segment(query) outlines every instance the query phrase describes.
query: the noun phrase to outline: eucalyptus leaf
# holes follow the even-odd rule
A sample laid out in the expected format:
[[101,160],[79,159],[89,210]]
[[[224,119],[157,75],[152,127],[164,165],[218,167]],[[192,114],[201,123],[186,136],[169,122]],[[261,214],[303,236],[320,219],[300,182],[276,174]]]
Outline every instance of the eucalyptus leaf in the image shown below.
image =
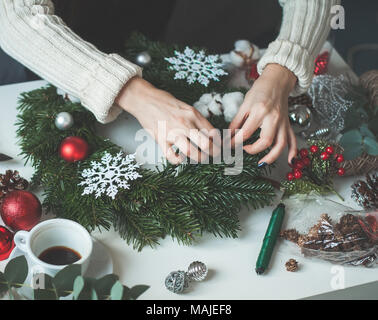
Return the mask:
[[342,147],[344,148],[343,155],[345,159],[346,160],[352,160],[362,155],[362,154],[364,150],[363,145],[359,144],[360,143],[354,143],[356,144],[351,144]]
[[94,288],[92,288],[91,291],[91,300],[98,300],[98,296]]
[[0,274],[0,296],[4,294],[8,291],[9,287],[8,288],[8,283],[3,273],[1,271]]
[[73,291],[74,299],[79,299],[80,294],[84,288],[85,284],[85,281],[83,277],[81,276],[77,276],[75,280],[73,286]]
[[111,300],[122,300],[124,288],[122,284],[118,281],[112,286],[110,294],[111,296]]
[[371,137],[369,138],[375,139],[375,135],[370,131],[367,124],[362,124],[360,128],[360,133],[361,131],[362,136],[367,137]]
[[35,289],[34,292],[34,299],[37,300],[56,300],[60,299],[55,288],[53,284],[53,278],[46,274],[41,274],[44,278],[43,283],[44,281],[43,286],[45,288]]
[[[80,276],[79,277],[83,279],[83,283],[80,283],[80,285],[84,285],[81,288],[80,292],[78,295],[74,295],[74,296],[76,300],[92,300],[95,296],[97,297],[96,293],[95,295],[94,285],[95,279],[89,278],[84,278]],[[75,288],[74,290],[74,294],[75,294]]]
[[367,137],[364,138],[364,143],[366,151],[369,155],[377,156],[378,154],[378,144],[375,138]]
[[362,144],[362,140],[363,138],[361,133],[358,129],[354,129],[344,133],[339,142],[339,143],[344,149],[349,145],[358,144]]
[[118,276],[113,274],[109,274],[95,281],[94,287],[96,291],[99,298],[100,299],[110,296],[110,292],[113,285],[117,282],[119,278]]
[[55,286],[58,291],[58,295],[63,297],[69,295],[73,290],[74,282],[76,278],[80,275],[81,275],[81,265],[75,264],[71,264],[66,267],[58,272],[53,279],[54,286]]
[[28,265],[25,257],[23,256],[19,256],[9,261],[6,266],[4,271],[4,275],[5,279],[9,282],[10,287],[14,287],[18,288],[22,286],[24,283],[27,277],[28,273]]
[[149,289],[149,286],[143,285],[137,285],[133,287],[130,290],[131,297],[135,300],[147,290]]

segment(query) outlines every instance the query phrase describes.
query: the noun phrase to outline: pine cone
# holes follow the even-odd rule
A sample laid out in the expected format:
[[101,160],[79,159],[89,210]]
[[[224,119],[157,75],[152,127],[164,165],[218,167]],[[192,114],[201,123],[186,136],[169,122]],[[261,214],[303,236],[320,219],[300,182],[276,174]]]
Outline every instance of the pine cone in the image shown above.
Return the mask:
[[285,264],[286,270],[290,272],[294,272],[298,270],[298,262],[294,259],[289,259]]
[[352,198],[361,206],[365,209],[374,209],[378,208],[378,174],[371,175],[367,174],[366,177],[366,181],[360,180],[356,182],[356,183],[352,185]]
[[23,190],[27,188],[29,184],[27,180],[26,180],[20,176],[18,171],[7,170],[5,174],[0,174],[0,205],[1,203],[3,198],[10,192],[16,190]]
[[300,235],[296,229],[287,229],[289,230],[285,230],[280,233],[280,237],[284,238],[286,240],[296,243],[298,242],[298,239]]

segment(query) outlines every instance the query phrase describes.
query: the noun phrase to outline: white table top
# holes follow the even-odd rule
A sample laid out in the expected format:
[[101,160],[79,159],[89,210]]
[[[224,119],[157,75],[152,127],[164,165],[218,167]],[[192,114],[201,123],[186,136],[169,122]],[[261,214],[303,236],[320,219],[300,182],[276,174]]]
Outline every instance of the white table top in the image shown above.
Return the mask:
[[[122,282],[128,286],[139,284],[147,284],[151,288],[139,299],[298,299],[328,292],[343,288],[333,286],[336,268],[327,262],[296,257],[286,251],[279,244],[267,274],[258,277],[254,270],[261,243],[274,206],[251,212],[244,210],[240,213],[242,230],[238,239],[216,238],[210,235],[206,235],[191,246],[182,246],[168,238],[161,241],[161,245],[154,249],[146,247],[142,252],[135,251],[122,240],[115,231],[103,232],[94,232],[93,236],[103,242],[110,252],[114,260],[114,273],[119,275]],[[0,129],[0,151],[15,158],[8,162],[0,162],[0,173],[8,169],[19,170],[22,176],[28,179],[32,176],[33,170],[29,165],[25,166],[22,159],[18,155],[20,151],[16,139],[16,129],[15,125],[17,100],[20,93],[38,88],[46,84],[43,80],[0,87],[0,108],[1,112]],[[206,281],[193,284],[186,294],[176,295],[164,288],[164,280],[168,273],[175,270],[185,270],[190,263],[196,260],[204,261],[210,269],[209,275]],[[124,148],[128,152],[134,152],[136,145],[132,134],[140,127],[135,119],[124,114],[113,123],[105,126],[99,125],[100,132]],[[378,281],[378,270],[359,267],[343,267],[345,288]],[[345,204],[357,208],[356,204],[350,199],[350,187],[355,178],[336,178],[336,189],[346,198]],[[329,71],[333,74],[352,72],[334,49],[333,49]],[[287,272],[283,264],[290,258],[296,258],[301,264],[300,270],[295,273]],[[282,179],[287,169],[285,153],[278,162],[284,169],[276,171],[275,176]],[[6,262],[0,263],[0,270],[4,269]],[[329,197],[337,201],[337,197]]]

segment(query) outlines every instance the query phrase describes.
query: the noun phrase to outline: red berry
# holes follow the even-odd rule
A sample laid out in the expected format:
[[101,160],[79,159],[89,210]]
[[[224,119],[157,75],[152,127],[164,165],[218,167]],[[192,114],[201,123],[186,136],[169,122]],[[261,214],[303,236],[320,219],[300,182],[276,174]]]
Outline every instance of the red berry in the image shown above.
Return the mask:
[[308,156],[308,150],[304,148],[300,150],[299,153],[302,159],[303,158],[304,158]]
[[343,168],[339,168],[337,172],[337,173],[339,176],[343,176],[345,173],[345,169]]
[[304,164],[302,160],[296,160],[294,163],[294,168],[297,169],[302,169],[304,168]]
[[313,145],[310,147],[310,151],[313,153],[314,153],[318,152],[319,148],[317,145]]
[[289,173],[288,172],[286,176],[288,181],[292,181],[294,178],[294,174],[290,172]]
[[336,160],[338,163],[342,163],[344,160],[344,158],[342,154],[340,154],[336,156]]
[[320,156],[320,158],[324,161],[328,159],[329,158],[329,154],[326,152],[322,152]]
[[302,176],[302,171],[300,170],[295,170],[294,173],[294,178],[296,179],[300,179]]
[[328,154],[332,154],[334,152],[334,148],[332,146],[328,146],[325,150]]
[[307,158],[302,159],[302,163],[303,161],[304,166],[306,166],[306,167],[310,165],[311,163],[310,159],[306,157]]

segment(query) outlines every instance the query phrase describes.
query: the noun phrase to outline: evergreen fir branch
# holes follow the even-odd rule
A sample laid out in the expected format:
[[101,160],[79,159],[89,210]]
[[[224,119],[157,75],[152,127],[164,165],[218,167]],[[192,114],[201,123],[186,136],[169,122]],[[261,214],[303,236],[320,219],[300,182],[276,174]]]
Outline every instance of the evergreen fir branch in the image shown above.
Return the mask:
[[[96,134],[96,118],[78,103],[73,103],[56,93],[56,88],[49,86],[20,95],[17,131],[22,155],[35,169],[31,185],[44,188],[44,198],[43,205],[48,212],[53,212],[59,217],[75,220],[91,231],[97,228],[103,228],[107,230],[112,226],[128,244],[132,244],[135,249],[140,250],[144,247],[157,245],[160,239],[169,236],[183,244],[190,244],[205,231],[221,237],[237,237],[240,227],[238,213],[243,206],[257,208],[270,204],[275,195],[272,185],[260,176],[269,173],[268,169],[257,168],[257,162],[267,151],[257,155],[244,154],[242,173],[232,176],[224,176],[224,170],[233,166],[224,163],[203,165],[199,164],[187,164],[175,166],[168,163],[159,170],[140,169],[141,178],[130,182],[130,190],[120,189],[114,201],[105,195],[96,198],[92,195],[82,195],[83,189],[79,184],[82,180],[80,173],[91,166],[92,161],[100,161],[105,151],[113,155],[119,152],[122,148]],[[131,56],[146,50],[151,54],[154,62],[144,71],[144,77],[162,89],[166,89],[188,103],[194,102],[204,93],[213,90],[220,92],[233,91],[226,87],[227,78],[211,85],[207,88],[201,85],[192,85],[174,80],[170,70],[168,70],[163,57],[172,55],[177,46],[167,46],[149,41],[143,37],[135,35],[126,54]],[[69,164],[59,157],[58,151],[60,143],[68,136],[81,136],[89,143],[92,152],[86,160]],[[54,124],[56,115],[63,111],[71,113],[75,120],[73,127],[66,131],[59,131]],[[210,121],[216,128],[223,129],[229,127],[222,117],[211,117]],[[250,143],[258,139],[258,131],[245,143]]]

